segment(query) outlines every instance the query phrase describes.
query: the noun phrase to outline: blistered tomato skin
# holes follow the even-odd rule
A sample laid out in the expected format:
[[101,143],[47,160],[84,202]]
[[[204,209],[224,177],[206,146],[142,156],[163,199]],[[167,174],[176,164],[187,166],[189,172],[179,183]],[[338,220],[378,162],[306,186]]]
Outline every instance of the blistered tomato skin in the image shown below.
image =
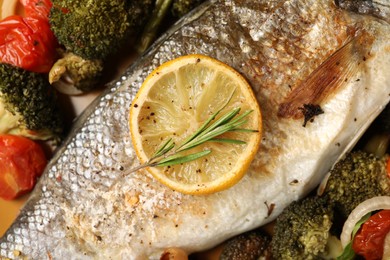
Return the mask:
[[30,191],[35,185],[37,180],[41,175],[47,163],[47,160],[43,150],[40,145],[33,141],[24,137],[9,135],[0,135],[0,198],[8,200],[14,199]]
[[43,19],[48,21],[49,17],[50,9],[52,6],[52,4],[50,0],[20,0],[20,1],[24,8],[24,12],[26,17],[35,17]]
[[356,235],[354,239],[352,247],[355,253],[362,256],[367,260],[378,260],[382,259],[383,252],[384,248],[384,241],[387,235],[390,231],[390,210],[383,210],[371,216],[368,221],[364,223]]
[[31,71],[39,73],[48,73],[57,58],[57,51],[58,43],[50,28],[48,19],[51,3],[50,1],[36,0],[22,0],[25,11],[25,17],[17,15],[10,16],[0,21],[0,62],[7,63]]

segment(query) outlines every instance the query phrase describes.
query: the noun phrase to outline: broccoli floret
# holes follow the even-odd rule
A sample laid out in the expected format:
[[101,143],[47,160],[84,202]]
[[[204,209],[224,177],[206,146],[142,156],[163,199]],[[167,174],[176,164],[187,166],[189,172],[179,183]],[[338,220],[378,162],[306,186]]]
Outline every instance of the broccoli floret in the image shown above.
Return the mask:
[[181,17],[183,16],[194,8],[206,0],[174,0],[172,8],[172,12],[173,16],[177,17]]
[[50,85],[43,74],[39,74],[27,71],[17,67],[8,64],[0,63],[0,133],[5,134],[10,134],[21,135],[33,139],[46,140],[48,139],[59,140],[62,136],[64,124],[63,123],[63,118],[59,110],[56,93]]
[[53,0],[53,6],[50,13],[50,17],[49,21],[54,34],[67,51],[75,54],[83,58],[92,60],[97,59],[105,60],[110,55],[114,54],[129,37],[134,36],[143,26],[151,12],[153,4],[152,0],[138,0],[134,1],[116,0],[93,0],[89,1],[63,0]]
[[390,195],[390,178],[387,177],[386,166],[386,156],[380,159],[376,158],[373,154],[367,153],[363,151],[355,151],[348,154],[343,160],[339,161],[331,171],[323,195],[329,199],[343,218],[347,218],[351,211],[359,204],[365,200],[375,196]]
[[83,93],[88,91],[94,88],[98,83],[102,75],[103,68],[103,64],[101,60],[87,60],[83,59],[79,56],[75,55],[71,53],[65,53],[63,57],[56,61],[49,73],[49,82],[58,90],[62,93],[71,95],[75,95]]
[[103,63],[111,57],[119,53],[127,42],[137,42],[133,38],[139,34],[153,11],[154,0],[138,0],[134,1],[116,0],[95,0],[87,1],[65,0],[53,0],[53,7],[51,8],[49,20],[51,27],[60,44],[64,46],[65,52],[62,58],[55,64],[50,72],[49,81],[61,92],[67,94],[77,94],[91,90],[101,81],[104,68]]
[[331,235],[330,232],[333,221],[333,209],[325,197],[317,197],[309,196],[302,200],[294,202],[284,209],[284,211],[277,217],[274,229],[274,233],[271,243],[272,258],[276,259],[321,259],[323,255],[327,254],[327,245]]
[[243,259],[252,260],[256,260],[262,257],[268,257],[270,253],[269,250],[269,246],[271,241],[271,237],[267,234],[259,230],[255,230],[253,231],[249,231],[232,238],[226,242],[222,249],[222,251],[219,260],[239,260]]

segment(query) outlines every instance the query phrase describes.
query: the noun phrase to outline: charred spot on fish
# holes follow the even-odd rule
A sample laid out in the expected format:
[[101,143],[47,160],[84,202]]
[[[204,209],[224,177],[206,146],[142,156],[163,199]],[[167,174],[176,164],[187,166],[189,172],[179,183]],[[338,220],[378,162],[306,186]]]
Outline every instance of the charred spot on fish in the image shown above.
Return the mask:
[[302,112],[304,116],[304,121],[303,126],[304,128],[307,124],[307,122],[312,122],[314,121],[314,117],[324,113],[323,109],[319,106],[321,105],[311,104],[304,104],[302,108],[299,108]]

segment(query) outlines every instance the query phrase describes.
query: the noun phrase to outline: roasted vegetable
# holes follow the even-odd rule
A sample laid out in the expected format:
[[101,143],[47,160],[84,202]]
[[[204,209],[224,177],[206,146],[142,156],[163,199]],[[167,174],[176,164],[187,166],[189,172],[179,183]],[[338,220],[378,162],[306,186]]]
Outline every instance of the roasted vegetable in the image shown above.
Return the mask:
[[11,134],[20,135],[34,139],[48,140],[46,139],[60,140],[62,136],[64,126],[63,119],[58,106],[56,94],[46,79],[42,74],[33,73],[11,65],[4,63],[0,65],[0,134]]
[[[135,37],[142,29],[153,9],[153,0],[147,0],[126,1],[122,0],[99,0],[85,1],[63,0],[53,0],[53,6],[50,13],[50,22],[52,30],[59,41],[65,47],[65,53],[73,53],[70,55],[65,54],[54,66],[50,74],[50,80],[54,85],[58,80],[62,80],[62,86],[67,85],[72,90],[68,91],[60,90],[68,94],[77,93],[72,87],[82,91],[87,91],[95,87],[95,83],[100,79],[103,69],[103,62],[116,53],[123,47],[124,43],[134,41],[133,37]],[[82,74],[74,74],[74,68],[84,67]],[[81,64],[88,64],[86,67]]]
[[43,150],[37,143],[25,137],[12,135],[4,135],[0,134],[0,198],[8,200],[14,199],[30,191],[34,186],[37,180],[41,175],[47,163],[47,160]]
[[114,53],[118,51],[122,44],[142,28],[152,10],[153,0],[139,0],[135,1],[115,0],[98,0],[86,1],[64,0],[53,0],[53,7],[50,14],[50,20],[51,28],[61,44],[63,44],[67,51],[86,59],[92,60],[97,59],[103,60]]
[[355,253],[362,256],[366,259],[382,259],[384,251],[384,245],[386,238],[390,232],[390,210],[382,210],[369,217],[369,218],[361,227],[354,238],[352,247]]
[[51,5],[50,0],[21,0],[20,2],[24,9],[24,16],[16,15],[11,15],[0,21],[0,62],[10,64],[31,71],[39,73],[48,73],[57,58],[56,49],[58,45],[57,41],[49,26],[48,15]]
[[329,179],[327,181],[323,196],[327,197],[335,206],[335,208],[339,213],[342,218],[347,218],[351,211],[359,204],[365,200],[376,196],[385,195],[390,195],[390,179],[387,175],[386,166],[387,155],[380,159],[376,158],[373,154],[361,151],[355,151],[351,153],[344,159],[338,162],[330,173]]
[[270,254],[269,249],[269,245],[271,241],[271,237],[267,234],[259,230],[251,231],[239,235],[227,241],[223,248],[220,256],[220,260],[256,260],[262,257],[269,257]]
[[71,95],[75,95],[83,93],[88,91],[94,88],[99,81],[102,74],[103,68],[103,64],[102,60],[92,60],[84,59],[72,53],[63,53],[63,57],[56,62],[52,68],[49,75],[49,82],[54,85],[59,92]]
[[284,209],[281,215],[277,217],[274,229],[274,234],[271,243],[272,259],[320,259],[329,254],[328,249],[328,244],[331,239],[331,229],[333,222],[334,214],[333,209],[325,197],[311,196],[299,201],[294,202]]
[[[123,50],[124,44],[128,44],[140,52],[145,51],[152,43],[160,32],[163,23],[169,25],[205,0],[141,0],[131,1],[117,0],[113,1],[108,0],[77,1],[73,0],[53,0],[53,7],[50,14],[50,22],[52,30],[59,41],[65,48],[64,54],[53,67],[49,75],[50,82],[61,92],[68,94],[79,94],[93,89],[102,78],[105,61],[114,55]],[[80,67],[83,73],[78,73]]]

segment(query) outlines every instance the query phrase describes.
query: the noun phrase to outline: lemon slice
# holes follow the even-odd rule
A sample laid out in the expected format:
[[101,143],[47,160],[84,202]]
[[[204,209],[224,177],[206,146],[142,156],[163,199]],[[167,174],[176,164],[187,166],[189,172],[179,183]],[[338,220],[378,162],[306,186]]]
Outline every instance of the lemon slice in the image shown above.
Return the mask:
[[247,122],[241,128],[258,130],[256,132],[236,131],[227,132],[217,137],[223,139],[232,139],[244,141],[244,144],[224,142],[207,142],[181,153],[185,155],[211,150],[209,154],[195,160],[171,166],[146,167],[148,171],[159,181],[174,190],[187,194],[199,195],[212,193],[226,189],[237,183],[244,175],[255,155],[259,147],[261,136],[261,114],[259,106],[251,87],[243,77],[234,69],[219,61],[207,56],[194,54],[185,56],[166,62],[152,72],[145,80],[137,94],[130,108],[130,129],[132,141],[137,155],[141,163],[147,163],[161,146],[165,142],[171,138],[175,144],[180,144],[187,138],[195,133],[212,115],[221,110],[215,120],[232,110],[236,108],[241,108],[239,115],[249,110],[254,110],[247,117]]

